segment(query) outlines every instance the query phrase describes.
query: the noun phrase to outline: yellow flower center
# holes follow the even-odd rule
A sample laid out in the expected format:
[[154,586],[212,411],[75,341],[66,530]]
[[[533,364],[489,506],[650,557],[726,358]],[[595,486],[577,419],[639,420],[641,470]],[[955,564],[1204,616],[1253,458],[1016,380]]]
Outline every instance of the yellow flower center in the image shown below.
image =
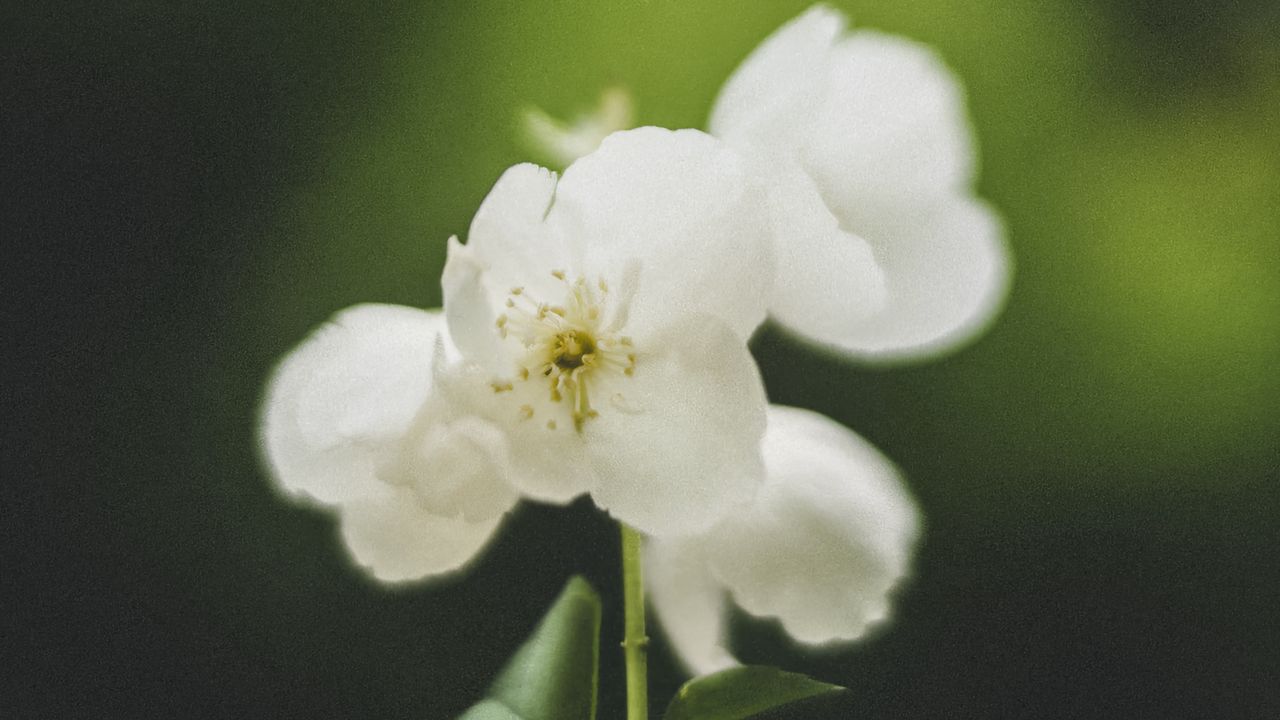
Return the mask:
[[[548,400],[555,406],[566,407],[575,429],[581,432],[584,422],[599,415],[591,400],[592,386],[608,375],[632,376],[637,360],[630,338],[619,332],[625,321],[625,299],[614,299],[604,279],[591,284],[581,277],[570,280],[562,270],[551,274],[566,287],[565,304],[553,305],[533,300],[519,287],[511,289],[506,301],[507,312],[497,317],[496,328],[501,337],[517,339],[525,350],[517,365],[515,381],[493,383],[494,392],[514,391],[514,382],[541,384]],[[519,408],[521,418],[532,419],[538,413],[531,403]],[[551,431],[558,427],[553,416],[544,423]]]
[[557,366],[563,370],[572,370],[583,366],[589,363],[594,359],[595,349],[594,341],[588,333],[577,330],[571,330],[557,335],[555,342],[555,348],[556,356],[554,361]]

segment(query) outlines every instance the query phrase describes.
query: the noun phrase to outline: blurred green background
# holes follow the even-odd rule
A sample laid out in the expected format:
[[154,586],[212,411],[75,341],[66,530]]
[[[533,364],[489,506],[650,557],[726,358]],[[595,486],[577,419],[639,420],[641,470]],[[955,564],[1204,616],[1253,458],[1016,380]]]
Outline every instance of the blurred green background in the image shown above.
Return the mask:
[[[349,566],[330,518],[275,496],[257,459],[254,421],[263,382],[276,359],[339,308],[369,301],[438,306],[446,237],[465,232],[474,210],[505,166],[533,157],[516,132],[519,110],[536,104],[561,117],[589,107],[602,87],[619,83],[634,92],[641,124],[702,127],[720,83],[762,38],[809,3],[649,2],[231,2],[8,7],[4,11],[3,204],[8,248],[10,349],[20,361],[6,388],[12,463],[5,490],[1,715],[8,717],[270,717],[449,718],[471,703],[573,573],[585,574],[614,609],[619,593],[614,529],[587,505],[523,508],[470,574],[443,584],[383,589]],[[887,370],[850,367],[767,330],[753,344],[773,401],[818,409],[863,434],[901,465],[925,513],[927,533],[892,626],[848,651],[802,654],[771,623],[735,618],[739,654],[851,687],[851,693],[778,718],[1064,717],[1280,718],[1280,11],[1272,1],[1106,0],[1024,2],[934,0],[915,3],[839,2],[855,22],[933,44],[965,83],[980,148],[980,192],[1004,213],[1017,270],[1006,312],[980,341],[943,361]],[[601,718],[622,713],[618,612],[606,614]],[[655,697],[665,699],[683,679],[657,639],[652,670]]]

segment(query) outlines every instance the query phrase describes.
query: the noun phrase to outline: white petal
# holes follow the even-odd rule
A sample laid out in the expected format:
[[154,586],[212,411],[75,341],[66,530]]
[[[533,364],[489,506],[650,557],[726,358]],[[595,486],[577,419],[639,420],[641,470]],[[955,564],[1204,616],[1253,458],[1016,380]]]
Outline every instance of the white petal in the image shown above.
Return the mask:
[[628,324],[629,334],[638,335],[657,330],[676,317],[698,312],[720,317],[745,339],[763,319],[772,281],[772,241],[763,194],[742,157],[715,138],[695,130],[670,131],[657,128],[642,128],[610,135],[596,151],[573,164],[562,177],[551,214],[574,238],[582,258],[580,270],[590,277],[613,274],[633,260],[642,268]]
[[399,445],[399,451],[378,470],[378,477],[386,482],[413,490],[420,504],[429,512],[447,517],[460,517],[470,521],[487,520],[508,511],[517,500],[517,493],[510,483],[509,443],[507,437],[498,426],[475,414],[475,406],[461,401],[457,392],[441,392],[441,388],[457,382],[437,375],[436,388]]
[[496,322],[497,315],[485,274],[486,268],[471,247],[460,244],[456,238],[451,238],[448,245],[448,255],[442,275],[442,285],[448,330],[460,353],[469,362],[483,368],[492,374],[500,376],[510,371],[510,362],[497,331]]
[[554,202],[557,191],[557,174],[533,164],[525,163],[507,169],[483,201],[472,221],[466,244],[484,266],[497,301],[503,299],[512,286],[527,285],[531,282],[543,282],[547,289],[559,290],[560,286],[548,275],[551,269],[564,269],[569,260],[564,245],[554,233],[549,233],[545,220]]
[[975,336],[997,314],[1006,296],[1011,270],[1000,221],[982,201],[954,196],[908,213],[887,213],[877,217],[859,218],[857,224],[872,246],[886,277],[887,298],[883,310],[866,321],[849,326],[843,333],[832,333],[820,339],[860,357],[879,360],[925,357],[945,351]]
[[505,515],[498,515],[481,523],[432,515],[419,505],[412,491],[406,488],[398,488],[394,494],[380,498],[360,500],[341,506],[341,532],[353,559],[378,579],[387,582],[407,581],[459,570],[476,557],[494,534]]
[[725,647],[727,637],[725,591],[712,576],[696,540],[682,539],[663,540],[649,539],[645,545],[643,566],[646,590],[659,624],[678,658],[693,675],[706,675],[738,664]]
[[473,219],[465,246],[451,238],[442,280],[446,315],[454,341],[467,359],[494,372],[509,372],[494,323],[509,293],[516,287],[526,288],[539,299],[558,298],[564,290],[551,275],[552,270],[566,268],[570,260],[559,233],[545,221],[555,196],[556,175],[546,169],[527,163],[514,166],[505,171],[482,203]]
[[891,202],[906,204],[968,189],[973,173],[973,153],[963,95],[959,83],[932,50],[915,42],[870,31],[860,31],[839,42],[831,54],[827,70],[828,86],[821,108],[808,122],[808,136],[801,144],[802,163],[813,174],[822,193],[849,230],[861,233],[862,229],[849,222],[850,214],[872,204]]
[[556,430],[549,429],[542,417],[527,419],[517,419],[507,427],[512,439],[512,483],[525,496],[545,503],[564,504],[589,491],[595,481],[592,476],[583,439],[573,431],[572,423],[561,419]]
[[[545,399],[546,390],[543,386],[526,383],[516,383],[514,389],[497,398],[491,413],[510,438],[511,470],[509,480],[524,496],[547,503],[564,504],[589,491],[594,483],[583,437],[575,431],[572,421],[560,406],[554,406]],[[525,410],[536,408],[532,415],[526,415]]]
[[820,102],[825,88],[829,51],[846,25],[842,13],[818,4],[777,30],[756,49],[731,76],[716,99],[709,124],[712,134],[735,142],[768,139],[776,145],[783,144],[804,126]]
[[764,431],[765,395],[756,367],[742,340],[720,321],[706,316],[692,316],[641,348],[633,376],[604,382],[592,400],[600,415],[585,422],[583,435],[596,481],[592,498],[617,519],[653,536],[691,534],[706,529],[719,517],[752,498],[763,476],[759,443]]
[[447,343],[444,320],[439,313],[388,305],[361,305],[344,310],[310,336],[282,361],[270,380],[262,412],[261,443],[274,478],[285,491],[330,504],[383,492],[375,476],[377,466],[389,456],[427,397],[431,386],[433,354],[440,337]]
[[[546,387],[540,383],[512,382],[507,390],[495,391],[491,375],[475,367],[456,366],[438,381],[438,393],[442,401],[454,408],[466,408],[465,413],[500,431],[503,441],[499,444],[495,436],[485,440],[482,433],[476,435],[476,447],[502,444],[509,455],[501,472],[506,484],[527,498],[562,505],[587,492],[593,483],[588,465],[583,439],[575,430],[563,407],[550,402]],[[501,487],[492,487],[484,493],[496,496]],[[554,428],[548,426],[549,419],[557,419]],[[535,412],[526,415],[525,408]]]
[[815,412],[771,405],[764,449],[768,478],[751,510],[728,517],[704,538],[703,547],[715,576],[728,588],[736,604],[754,615],[778,617],[790,636],[807,643],[856,639],[889,614],[890,592],[907,574],[919,524],[918,513],[893,467],[877,450],[848,430]]
[[777,272],[774,297],[769,308],[770,314],[793,331],[818,342],[846,335],[852,327],[879,312],[886,302],[885,278],[868,242],[840,229],[837,220],[826,207],[811,179],[793,162],[783,156],[756,159],[757,164],[771,180],[767,193],[774,232],[777,238]]

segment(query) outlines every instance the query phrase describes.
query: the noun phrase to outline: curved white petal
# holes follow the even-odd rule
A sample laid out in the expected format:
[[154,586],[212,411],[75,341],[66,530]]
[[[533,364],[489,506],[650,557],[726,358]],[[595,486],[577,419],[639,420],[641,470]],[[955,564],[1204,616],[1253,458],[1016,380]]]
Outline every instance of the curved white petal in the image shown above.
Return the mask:
[[713,134],[734,142],[768,139],[774,147],[787,144],[803,127],[820,102],[827,81],[826,72],[831,48],[844,29],[846,20],[840,12],[818,4],[786,24],[761,43],[730,77],[716,99],[708,126]]
[[1006,296],[1011,273],[1011,261],[1005,245],[1001,223],[995,214],[980,200],[953,196],[909,213],[890,213],[862,218],[857,222],[870,242],[885,274],[887,297],[882,311],[867,319],[819,339],[845,351],[868,359],[887,360],[925,357],[945,351],[975,336],[998,313]]
[[826,199],[840,212],[880,198],[930,197],[967,187],[973,172],[973,154],[962,90],[953,75],[926,45],[864,29],[842,36],[846,20],[840,12],[818,5],[790,22],[761,43],[728,80],[717,99],[709,126],[714,134],[736,145],[745,143],[796,156],[815,178]]
[[[906,204],[968,189],[973,173],[973,150],[961,86],[943,62],[926,45],[863,29],[838,42],[830,54],[826,71],[828,85],[820,109],[808,120],[807,131],[799,147],[802,162],[813,175],[825,198],[842,220],[848,222],[848,213],[886,202]],[[846,223],[846,229],[863,232],[858,226]]]
[[690,534],[707,529],[716,519],[754,497],[763,474],[759,443],[764,431],[766,400],[756,367],[742,340],[721,320],[695,315],[674,326],[640,350],[633,376],[623,376],[601,385],[599,396],[592,400],[600,415],[585,422],[582,432],[596,483],[591,493],[597,504],[619,520],[655,537]]
[[588,276],[609,275],[635,261],[641,268],[628,326],[633,335],[656,331],[676,317],[698,312],[719,317],[745,338],[762,322],[772,282],[772,241],[762,191],[743,158],[719,140],[696,130],[673,131],[649,127],[612,134],[598,150],[569,166],[560,182],[550,217],[561,221],[576,240],[581,272]]
[[[507,461],[501,465],[502,484],[487,479],[484,490],[471,488],[487,497],[499,498],[508,486],[526,498],[562,505],[587,492],[593,482],[582,437],[575,430],[563,407],[549,403],[545,386],[536,383],[492,381],[494,376],[479,368],[457,365],[438,379],[436,394],[442,403],[452,408],[455,416],[465,407],[464,423],[453,427],[472,433],[474,449],[502,447]],[[439,512],[445,508],[428,503]]]
[[583,436],[576,432],[572,421],[562,408],[551,408],[543,396],[545,392],[541,387],[522,386],[518,383],[514,389],[497,398],[492,412],[510,438],[511,454],[511,472],[509,480],[524,496],[547,503],[564,504],[589,491],[595,481],[592,475]]
[[873,316],[884,307],[886,300],[885,277],[868,243],[860,237],[840,229],[838,221],[826,207],[811,179],[792,161],[784,156],[756,157],[756,165],[771,178],[767,193],[772,224],[778,240],[775,291],[769,309],[771,315],[793,331],[818,342],[847,334],[851,328]]
[[376,467],[388,457],[426,399],[432,384],[432,364],[437,342],[448,343],[444,320],[439,313],[388,305],[358,305],[341,312],[317,330],[279,364],[268,384],[259,437],[275,481],[287,492],[331,504],[385,492],[376,478]]
[[753,615],[778,617],[789,635],[807,644],[859,638],[873,624],[888,617],[891,591],[908,573],[912,551],[919,532],[919,515],[892,465],[877,450],[845,428],[814,412],[771,405],[764,449],[768,478],[751,509],[726,518],[704,537],[702,546],[715,577],[725,585],[738,605]]
[[491,189],[473,218],[467,238],[467,246],[483,265],[493,293],[491,300],[500,304],[512,286],[524,286],[532,290],[559,290],[558,286],[548,272],[554,269],[565,269],[570,259],[564,242],[545,221],[555,202],[557,191],[557,177],[554,172],[530,163],[524,163],[508,168]]
[[485,275],[486,267],[471,248],[458,242],[456,237],[449,240],[446,263],[442,275],[442,285],[444,301],[444,314],[450,335],[462,356],[469,362],[497,375],[509,370],[509,362],[495,326],[497,316]]
[[738,664],[726,648],[726,593],[712,576],[695,539],[649,540],[645,544],[643,561],[646,590],[654,612],[664,633],[677,657],[694,676],[713,673]]
[[447,375],[437,375],[436,388],[400,443],[399,450],[378,468],[378,477],[388,483],[409,488],[426,511],[446,517],[457,517],[474,522],[484,521],[507,512],[519,498],[511,483],[511,469],[508,438],[499,426],[475,414],[478,408],[456,391],[441,390],[459,382]]
[[501,514],[477,523],[430,514],[419,504],[412,490],[398,487],[393,493],[382,497],[357,500],[342,506],[340,515],[342,536],[354,560],[378,579],[385,582],[407,581],[459,570],[473,560],[490,540],[505,516]]

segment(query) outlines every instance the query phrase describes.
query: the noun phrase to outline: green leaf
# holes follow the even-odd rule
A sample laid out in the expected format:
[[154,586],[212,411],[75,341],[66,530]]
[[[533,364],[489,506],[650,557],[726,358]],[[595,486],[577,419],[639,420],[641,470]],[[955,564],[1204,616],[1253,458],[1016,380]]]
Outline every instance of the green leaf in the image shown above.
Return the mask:
[[784,672],[776,668],[763,666],[744,666],[723,671],[689,681],[678,692],[664,714],[664,720],[743,720],[759,713],[807,698],[843,691],[842,687],[821,682],[800,674]]
[[458,720],[594,720],[596,710],[601,604],[595,590],[581,577],[573,577],[531,636],[509,661],[492,685],[485,700],[471,708]]
[[521,716],[516,714],[500,702],[496,700],[488,699],[473,706],[457,720],[524,720]]

